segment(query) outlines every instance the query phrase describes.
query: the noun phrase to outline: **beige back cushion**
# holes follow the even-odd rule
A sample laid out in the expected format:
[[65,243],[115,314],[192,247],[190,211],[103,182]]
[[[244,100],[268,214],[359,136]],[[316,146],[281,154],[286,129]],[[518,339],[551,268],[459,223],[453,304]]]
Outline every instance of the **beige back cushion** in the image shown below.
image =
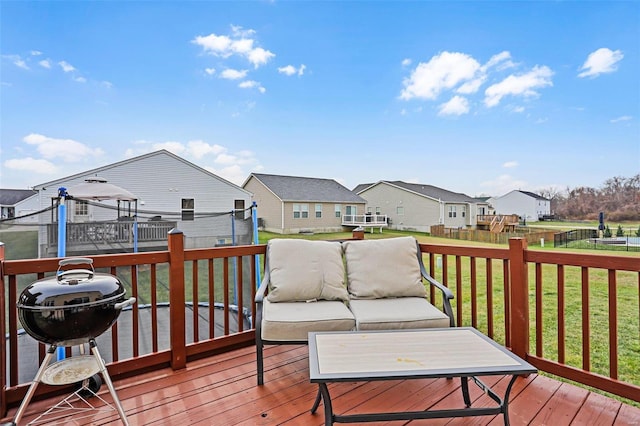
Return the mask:
[[338,242],[315,241],[292,239],[271,239],[268,243],[267,251],[270,279],[268,298],[269,302],[284,302],[326,300],[348,300],[348,295],[344,281],[344,274],[342,254],[342,245]]
[[395,297],[426,297],[426,291],[422,282],[420,269],[417,254],[416,240],[412,237],[400,237],[376,240],[347,241],[343,243],[346,262],[348,286],[349,293],[353,298],[364,299],[369,299]]

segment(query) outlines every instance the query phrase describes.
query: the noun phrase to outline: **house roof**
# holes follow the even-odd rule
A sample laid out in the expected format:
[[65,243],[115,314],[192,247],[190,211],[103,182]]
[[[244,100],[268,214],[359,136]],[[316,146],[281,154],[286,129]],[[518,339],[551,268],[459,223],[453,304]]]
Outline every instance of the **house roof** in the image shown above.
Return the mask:
[[0,189],[0,205],[7,206],[12,206],[38,193],[33,190],[11,189]]
[[[457,193],[430,185],[408,183],[401,181],[379,181],[376,185],[381,184],[385,184],[397,187],[427,197],[445,202],[466,203],[477,203],[482,201],[473,198],[462,193]],[[375,185],[372,184],[360,184],[353,191],[359,193]]]
[[259,181],[279,198],[283,201],[329,202],[336,202],[367,203],[364,199],[332,179],[287,176],[253,173],[250,175]]
[[53,186],[73,179],[89,175],[97,175],[106,170],[112,169],[128,163],[136,162],[144,159],[159,155],[166,155],[173,158],[178,161],[182,162],[189,166],[222,182],[235,187],[240,190],[248,193],[248,191],[233,183],[228,181],[201,167],[183,158],[164,149],[134,157],[121,161],[103,166],[98,168],[92,169],[79,173],[54,180],[37,185],[33,188],[42,189],[49,186]]
[[543,197],[542,196],[531,192],[518,190],[518,192],[529,196],[534,198],[538,200],[549,201],[547,198]]

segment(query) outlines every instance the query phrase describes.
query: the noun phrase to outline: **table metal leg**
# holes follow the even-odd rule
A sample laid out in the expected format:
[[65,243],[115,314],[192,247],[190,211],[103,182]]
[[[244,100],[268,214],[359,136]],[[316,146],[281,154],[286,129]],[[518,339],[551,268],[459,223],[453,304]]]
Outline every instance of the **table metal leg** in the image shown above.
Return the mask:
[[469,392],[468,381],[468,377],[461,377],[461,387],[463,395],[463,398],[465,405],[467,408],[471,406],[471,402]]
[[313,406],[310,413],[314,414],[318,407],[321,399],[324,406],[325,426],[329,426],[333,425],[334,421],[334,416],[332,408],[331,399],[326,383],[318,383],[319,387],[317,396]]
[[509,426],[510,422],[509,423],[508,406],[509,400],[512,387],[516,380],[517,376],[513,375],[511,379],[505,392],[505,394],[503,402],[503,408],[504,422],[505,426]]

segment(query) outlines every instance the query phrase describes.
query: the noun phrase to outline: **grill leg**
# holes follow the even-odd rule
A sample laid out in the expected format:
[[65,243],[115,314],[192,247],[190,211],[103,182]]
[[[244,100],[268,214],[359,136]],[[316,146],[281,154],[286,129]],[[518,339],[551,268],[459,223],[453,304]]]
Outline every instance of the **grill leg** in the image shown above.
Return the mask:
[[17,411],[13,423],[18,425],[30,401],[35,393],[37,387],[56,350],[56,345],[51,345],[48,350],[41,364],[35,377]]
[[103,360],[99,353],[98,348],[94,339],[90,339],[89,343],[92,352],[97,361],[104,380],[106,383],[114,403],[122,421],[125,426],[129,425],[126,415],[118,397]]

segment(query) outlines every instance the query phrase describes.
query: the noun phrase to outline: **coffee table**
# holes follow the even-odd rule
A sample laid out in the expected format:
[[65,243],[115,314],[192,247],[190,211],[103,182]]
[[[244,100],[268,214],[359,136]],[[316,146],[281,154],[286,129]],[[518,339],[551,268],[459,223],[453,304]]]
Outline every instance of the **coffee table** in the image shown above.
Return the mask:
[[[471,327],[458,327],[411,330],[329,332],[309,332],[309,347],[310,381],[320,386],[311,413],[315,413],[321,401],[324,405],[325,424],[419,419],[476,416],[503,414],[505,426],[509,424],[508,410],[509,394],[517,376],[538,373],[536,368]],[[466,407],[457,409],[340,415],[334,414],[327,384],[335,382],[347,382],[387,380],[435,378],[461,377],[463,399]],[[468,378],[477,384],[499,406],[472,408],[469,395]],[[510,375],[510,379],[503,399],[475,376]]]

